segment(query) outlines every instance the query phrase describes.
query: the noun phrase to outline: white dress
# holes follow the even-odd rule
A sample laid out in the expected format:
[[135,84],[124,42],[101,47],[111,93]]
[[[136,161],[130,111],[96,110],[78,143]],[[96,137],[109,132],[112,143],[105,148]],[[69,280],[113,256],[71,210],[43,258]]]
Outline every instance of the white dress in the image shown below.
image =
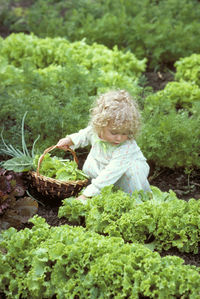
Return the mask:
[[128,140],[118,146],[115,146],[107,142],[101,140],[93,130],[91,126],[86,127],[88,128],[83,129],[76,133],[67,136],[72,139],[74,145],[70,148],[75,149],[91,145],[91,149],[83,166],[83,170],[91,179],[91,184],[86,187],[83,193],[86,197],[91,197],[99,194],[103,187],[111,185],[116,185],[125,192],[130,194],[135,190],[151,191],[149,183],[147,179],[149,172],[149,166],[147,162],[135,140]]

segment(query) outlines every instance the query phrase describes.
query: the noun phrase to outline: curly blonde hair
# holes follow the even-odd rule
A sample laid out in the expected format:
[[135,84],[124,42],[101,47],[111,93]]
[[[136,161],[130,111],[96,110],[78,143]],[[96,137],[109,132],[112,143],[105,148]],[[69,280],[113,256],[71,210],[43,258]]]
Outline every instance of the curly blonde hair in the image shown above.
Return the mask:
[[111,126],[113,130],[115,130],[120,133],[127,134],[129,139],[133,139],[139,131],[140,125],[140,115],[138,106],[136,102],[127,91],[123,90],[112,90],[108,92],[101,95],[96,101],[94,106],[91,110],[91,120],[90,122],[96,132],[99,134],[104,127]]

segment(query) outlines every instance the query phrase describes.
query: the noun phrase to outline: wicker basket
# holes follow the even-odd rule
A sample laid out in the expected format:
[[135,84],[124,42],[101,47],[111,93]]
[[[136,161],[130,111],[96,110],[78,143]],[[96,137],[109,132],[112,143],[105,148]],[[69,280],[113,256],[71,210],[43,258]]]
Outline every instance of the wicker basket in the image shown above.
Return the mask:
[[[63,199],[71,196],[75,196],[79,193],[82,188],[88,184],[88,180],[87,179],[83,180],[71,181],[62,181],[51,178],[44,176],[39,173],[40,167],[40,166],[45,155],[47,153],[58,147],[55,145],[46,149],[43,154],[39,157],[37,171],[32,171],[28,172],[28,179],[32,188],[36,188],[37,192],[38,192],[43,195],[46,196],[53,198],[58,198]],[[73,150],[69,148],[68,150],[72,153],[74,161],[78,164],[78,160],[76,154]]]

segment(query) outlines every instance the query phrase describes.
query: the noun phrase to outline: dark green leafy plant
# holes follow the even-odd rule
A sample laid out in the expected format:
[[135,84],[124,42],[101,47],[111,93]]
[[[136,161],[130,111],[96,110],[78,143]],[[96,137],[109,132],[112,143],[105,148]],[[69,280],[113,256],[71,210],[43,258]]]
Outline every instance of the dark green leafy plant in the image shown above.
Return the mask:
[[2,93],[0,93],[0,103],[2,108],[0,112],[0,116],[1,124],[5,126],[9,143],[19,146],[19,135],[15,132],[18,132],[23,114],[28,111],[26,122],[27,129],[26,134],[27,147],[30,148],[36,137],[40,134],[40,141],[37,145],[41,152],[51,144],[56,144],[61,137],[76,131],[86,126],[88,122],[89,114],[89,110],[96,95],[105,91],[109,88],[120,88],[129,90],[131,94],[136,95],[141,91],[137,83],[138,78],[145,69],[146,65],[146,60],[139,61],[131,52],[125,54],[121,52],[116,48],[111,50],[102,45],[97,45],[89,46],[83,41],[71,43],[64,39],[58,38],[52,39],[48,38],[44,39],[40,39],[33,35],[17,34],[13,34],[4,40],[3,46],[0,50],[2,59],[2,63],[0,67],[0,85],[2,88]]
[[186,57],[194,53],[199,53],[200,41],[195,38],[200,33],[199,29],[200,5],[198,1],[194,0],[183,0],[180,4],[180,0],[164,0],[160,1],[144,0],[140,2],[133,0],[120,1],[116,0],[109,1],[105,0],[99,1],[86,0],[72,1],[42,0],[38,0],[29,3],[29,6],[24,6],[22,1],[18,1],[18,6],[15,5],[15,1],[8,1],[12,3],[12,9],[4,10],[4,22],[12,32],[20,32],[33,33],[40,37],[64,37],[71,41],[76,41],[85,38],[87,43],[91,44],[95,42],[106,45],[111,49],[116,45],[121,49],[130,51],[141,59],[145,57],[149,60],[149,65],[154,69],[166,65],[172,66],[175,61],[182,57]]
[[163,90],[149,96],[145,99],[144,108],[142,112],[143,120],[143,124],[142,132],[138,139],[138,142],[148,160],[154,161],[157,165],[172,168],[178,167],[191,168],[198,168],[200,164],[199,150],[200,146],[200,107],[199,102],[200,94],[200,90],[198,86],[192,83],[183,81],[184,82],[172,82],[167,84]]

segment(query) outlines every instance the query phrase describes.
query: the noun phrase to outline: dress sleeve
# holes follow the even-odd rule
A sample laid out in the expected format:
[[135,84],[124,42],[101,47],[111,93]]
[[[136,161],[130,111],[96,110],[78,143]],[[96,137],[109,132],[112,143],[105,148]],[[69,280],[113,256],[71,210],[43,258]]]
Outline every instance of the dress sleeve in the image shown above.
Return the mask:
[[111,185],[117,182],[125,172],[126,172],[130,165],[131,156],[132,156],[127,148],[122,148],[115,151],[114,151],[113,155],[109,163],[99,174],[96,179],[92,179],[91,184],[87,186],[83,193],[86,197],[91,197],[96,195],[100,193],[100,192],[103,187]]
[[93,127],[89,126],[84,129],[83,129],[76,133],[68,135],[67,137],[70,137],[74,145],[70,147],[74,150],[80,147],[85,147],[91,144],[92,128]]

